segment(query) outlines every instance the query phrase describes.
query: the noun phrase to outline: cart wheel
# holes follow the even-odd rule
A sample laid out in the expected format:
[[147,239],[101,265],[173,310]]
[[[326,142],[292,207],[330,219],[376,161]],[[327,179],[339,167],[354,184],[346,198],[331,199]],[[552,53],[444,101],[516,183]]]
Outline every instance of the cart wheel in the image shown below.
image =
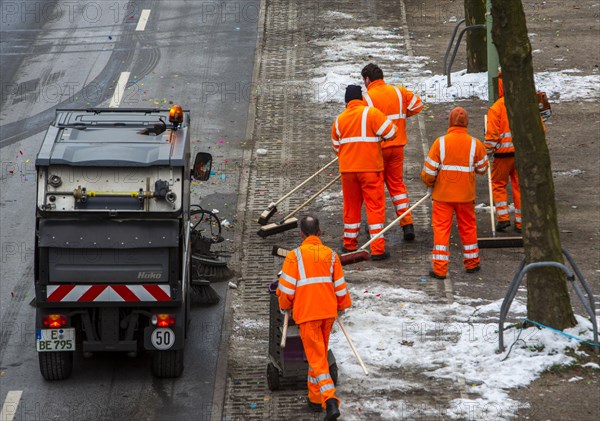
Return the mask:
[[331,375],[332,380],[337,387],[338,377],[338,368],[336,363],[334,363],[329,366],[330,377]]
[[39,365],[41,373],[45,380],[63,380],[71,376],[73,361],[73,352],[69,351],[65,352],[38,352]]
[[268,386],[270,390],[278,390],[280,387],[280,378],[278,369],[277,369],[273,363],[268,363],[267,368],[267,376]]

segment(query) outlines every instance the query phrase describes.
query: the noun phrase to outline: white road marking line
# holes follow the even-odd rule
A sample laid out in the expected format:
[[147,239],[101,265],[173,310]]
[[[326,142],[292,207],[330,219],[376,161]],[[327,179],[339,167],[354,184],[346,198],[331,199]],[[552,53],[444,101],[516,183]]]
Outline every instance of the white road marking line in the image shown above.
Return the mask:
[[149,18],[149,17],[151,10],[149,9],[143,9],[140,16],[140,19],[137,25],[136,30],[137,31],[144,31]]
[[0,421],[12,421],[16,414],[18,405],[20,401],[22,395],[22,391],[17,390],[15,391],[9,391],[4,402],[0,415]]
[[109,108],[118,108],[123,96],[128,80],[129,80],[130,72],[122,72],[117,83],[113,96],[109,105]]

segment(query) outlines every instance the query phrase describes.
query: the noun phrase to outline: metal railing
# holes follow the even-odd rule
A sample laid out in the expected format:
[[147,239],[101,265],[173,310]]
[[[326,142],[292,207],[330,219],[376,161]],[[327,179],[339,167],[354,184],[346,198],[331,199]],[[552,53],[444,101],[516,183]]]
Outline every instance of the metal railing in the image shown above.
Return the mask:
[[[553,267],[561,269],[566,274],[568,282],[571,282],[576,292],[591,320],[593,328],[593,341],[598,344],[598,330],[595,312],[595,308],[594,297],[590,289],[577,266],[569,253],[563,247],[562,251],[573,270],[570,269],[563,264],[556,262],[536,262],[525,265],[525,259],[523,259],[512,282],[501,306],[499,324],[499,352],[504,351],[504,323],[509,310],[524,276],[528,272],[533,269],[541,267]],[[581,283],[587,294],[587,301],[578,285],[576,282],[576,278]]]
[[448,61],[448,57],[456,36],[458,29],[461,24],[465,22],[465,18],[462,18],[457,22],[455,26],[450,40],[447,47],[444,58],[444,62],[443,67],[444,75],[447,75],[447,86],[450,87],[451,85],[451,69],[453,64],[464,33],[467,31],[475,29],[486,29],[486,24],[479,24],[468,26],[462,29],[460,33],[457,41],[454,47],[453,53],[451,57],[449,64]]

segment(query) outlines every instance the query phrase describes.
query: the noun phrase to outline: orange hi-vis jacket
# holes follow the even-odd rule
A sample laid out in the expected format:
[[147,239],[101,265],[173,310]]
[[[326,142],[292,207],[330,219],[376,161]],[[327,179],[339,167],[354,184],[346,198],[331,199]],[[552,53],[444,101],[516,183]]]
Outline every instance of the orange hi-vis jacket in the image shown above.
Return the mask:
[[302,245],[289,253],[285,259],[279,281],[277,293],[279,300],[279,305],[282,310],[293,308],[293,318],[296,324],[337,317],[338,312],[351,306],[352,302],[346,287],[343,270],[338,255],[328,247],[323,245],[320,239],[316,236],[309,236],[303,241]]
[[[498,82],[499,97],[496,101],[490,108],[487,115],[487,123],[485,137],[485,147],[495,155],[500,154],[505,154],[514,155],[515,151],[506,108],[504,94],[502,78]],[[540,115],[544,132],[546,131],[546,127]]]
[[363,92],[363,104],[373,106],[383,112],[398,128],[398,136],[393,140],[382,144],[382,148],[394,146],[402,146],[407,144],[406,125],[406,118],[419,113],[424,108],[420,96],[401,86],[395,86],[386,84],[382,78],[371,82],[367,88],[367,93]]
[[380,143],[381,140],[390,141],[397,133],[397,128],[382,112],[375,108],[364,106],[360,100],[352,100],[347,104],[347,108],[336,118],[332,128],[332,146],[339,158],[339,173],[352,172],[378,172],[383,171],[384,167]]
[[515,150],[512,140],[512,135],[510,130],[506,107],[504,101],[504,97],[501,97],[492,105],[488,111],[487,127],[485,137],[485,147],[493,151],[494,154],[498,153],[501,154],[514,154]]
[[475,173],[482,174],[486,172],[489,163],[484,145],[477,139],[468,134],[466,127],[453,126],[448,129],[447,134],[435,140],[425,161],[421,177],[427,187],[433,187],[432,199],[437,201],[458,203],[473,202],[475,198]]

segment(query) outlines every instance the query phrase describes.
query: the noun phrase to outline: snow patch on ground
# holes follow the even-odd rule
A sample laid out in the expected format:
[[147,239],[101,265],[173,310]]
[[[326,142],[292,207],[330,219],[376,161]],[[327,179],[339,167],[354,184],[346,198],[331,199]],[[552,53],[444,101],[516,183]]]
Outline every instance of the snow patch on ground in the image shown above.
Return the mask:
[[[314,46],[322,48],[322,65],[314,70],[315,77],[311,81],[317,87],[314,99],[318,102],[332,102],[343,103],[345,87],[350,84],[362,84],[360,73],[362,65],[371,62],[379,63],[383,67],[387,83],[405,86],[409,89],[420,94],[424,101],[430,103],[441,103],[476,98],[487,101],[488,97],[487,84],[487,73],[467,73],[465,69],[451,73],[451,86],[448,86],[446,75],[431,75],[430,71],[423,69],[432,59],[424,56],[412,57],[403,53],[404,47],[402,37],[387,29],[380,27],[368,27],[357,30],[338,30],[336,36],[329,40],[315,42]],[[545,91],[552,102],[571,101],[597,101],[600,97],[600,75],[580,75],[581,69],[564,69],[566,70],[541,72],[535,74],[535,82],[538,90]],[[393,67],[393,72],[388,71]]]
[[564,176],[573,177],[582,175],[586,172],[585,171],[580,169],[572,169],[574,170],[560,171],[555,171],[552,173],[556,176]]
[[[332,333],[331,342],[340,370],[339,394],[344,398],[344,419],[363,419],[367,415],[387,419],[405,419],[408,411],[415,416],[415,408],[408,408],[402,397],[407,393],[424,393],[432,379],[448,382],[449,388],[460,388],[460,398],[451,400],[446,408],[420,406],[417,412],[441,415],[440,411],[452,418],[464,418],[472,411],[476,411],[476,419],[507,419],[523,404],[509,398],[507,389],[526,386],[551,366],[571,364],[573,359],[565,355],[565,349],[577,347],[577,342],[546,329],[529,328],[521,331],[513,327],[505,331],[504,338],[507,349],[515,343],[506,361],[507,351],[497,355],[498,342],[497,323],[487,323],[491,315],[499,313],[501,300],[478,306],[457,302],[445,304],[433,303],[426,293],[396,287],[378,282],[368,282],[363,284],[350,286],[354,306],[342,317],[347,330],[370,372],[370,376],[366,378],[338,328]],[[577,317],[578,326],[565,332],[591,340],[591,323],[583,317]],[[511,309],[518,319],[523,318],[527,307],[516,300]],[[347,277],[353,277],[355,271],[348,271]]]

